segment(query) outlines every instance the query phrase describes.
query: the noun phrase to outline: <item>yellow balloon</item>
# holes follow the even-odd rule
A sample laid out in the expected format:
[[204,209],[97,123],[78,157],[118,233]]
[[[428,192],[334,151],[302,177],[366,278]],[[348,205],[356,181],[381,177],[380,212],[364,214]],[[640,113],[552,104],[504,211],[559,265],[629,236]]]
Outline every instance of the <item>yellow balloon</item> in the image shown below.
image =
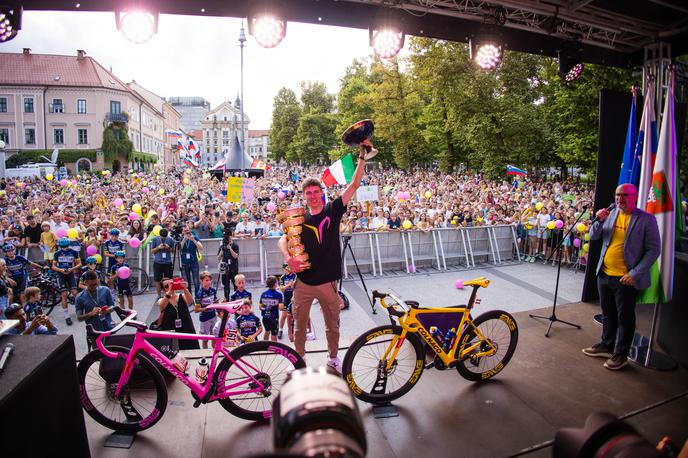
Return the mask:
[[455,225],[457,224],[457,220],[453,219],[453,221],[452,219],[450,223],[451,225]]
[[165,189],[161,188],[160,188],[158,192],[161,196],[165,194]]
[[531,224],[526,224],[526,229],[530,230],[533,229],[534,226]]
[[75,239],[79,238],[78,237],[78,232],[76,229],[72,228],[70,228],[67,232],[67,234],[68,238]]
[[540,211],[543,207],[543,203],[541,202],[537,202],[536,205],[536,210]]
[[18,181],[15,183],[17,188],[21,188],[22,186],[22,182]]
[[141,182],[142,186],[147,186],[147,180],[146,182],[145,180]]
[[586,232],[587,228],[585,224],[583,223],[578,223],[576,227],[577,231],[580,232]]
[[424,193],[426,199],[430,199],[432,196],[432,192],[428,191],[426,191],[425,194]]
[[549,221],[546,226],[548,230],[549,229],[551,230],[555,229],[556,226],[554,221]]
[[590,234],[588,233],[586,233],[584,237],[585,242],[586,241],[589,241],[590,239]]
[[52,181],[54,177],[53,176],[52,174],[48,174],[44,177],[49,181]]
[[160,235],[160,232],[162,228],[160,225],[155,225],[152,231],[153,235],[158,236]]
[[183,180],[183,184],[186,185],[187,185],[191,182],[190,181],[189,179],[185,177]]
[[99,254],[98,254],[94,255],[94,256],[98,265],[99,264],[102,262],[102,256]]
[[584,252],[587,252],[589,249],[589,243],[584,243],[582,248]]
[[81,179],[81,175],[76,175],[76,179]]
[[412,228],[413,225],[410,220],[406,220],[402,223],[402,227],[407,230]]
[[132,211],[140,215],[141,213],[142,206],[138,203],[136,203],[132,205]]

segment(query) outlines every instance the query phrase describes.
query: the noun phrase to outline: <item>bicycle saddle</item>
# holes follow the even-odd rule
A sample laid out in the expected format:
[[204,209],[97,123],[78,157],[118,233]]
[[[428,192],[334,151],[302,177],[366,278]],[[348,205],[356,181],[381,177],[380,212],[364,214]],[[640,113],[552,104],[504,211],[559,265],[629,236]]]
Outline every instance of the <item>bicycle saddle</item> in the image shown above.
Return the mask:
[[488,286],[490,282],[490,280],[483,276],[470,280],[462,282],[464,286],[479,286],[484,288]]
[[235,313],[241,306],[243,303],[243,299],[239,300],[212,304],[206,307],[208,309],[215,309],[224,310],[231,314]]

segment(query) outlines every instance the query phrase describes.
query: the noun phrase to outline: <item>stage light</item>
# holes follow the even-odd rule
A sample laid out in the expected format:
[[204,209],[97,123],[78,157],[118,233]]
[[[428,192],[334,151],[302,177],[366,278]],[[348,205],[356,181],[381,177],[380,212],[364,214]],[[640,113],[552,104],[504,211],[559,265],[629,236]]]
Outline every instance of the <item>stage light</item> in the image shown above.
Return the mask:
[[405,36],[403,31],[391,26],[381,27],[379,30],[371,28],[369,30],[370,45],[378,57],[385,59],[389,59],[395,57],[404,46],[404,40]]
[[470,58],[478,67],[484,70],[493,70],[497,68],[501,62],[502,58],[502,48],[496,40],[484,39],[480,40],[476,39],[471,39],[469,44],[470,50]]
[[570,83],[578,79],[581,75],[585,67],[577,51],[565,50],[567,51],[560,51],[559,56],[559,67],[558,72],[560,77],[567,82]]
[[271,13],[261,13],[248,17],[248,24],[249,34],[253,36],[258,44],[262,47],[267,48],[272,48],[278,45],[284,38],[286,34],[286,21],[283,19]]
[[0,42],[6,42],[11,40],[17,36],[18,32],[21,29],[22,5],[0,5]]
[[121,11],[115,12],[116,16],[116,22],[117,30],[120,30],[127,39],[133,43],[138,44],[142,44],[147,42],[157,33],[158,23],[158,13],[153,13],[141,10],[132,10],[130,11]]

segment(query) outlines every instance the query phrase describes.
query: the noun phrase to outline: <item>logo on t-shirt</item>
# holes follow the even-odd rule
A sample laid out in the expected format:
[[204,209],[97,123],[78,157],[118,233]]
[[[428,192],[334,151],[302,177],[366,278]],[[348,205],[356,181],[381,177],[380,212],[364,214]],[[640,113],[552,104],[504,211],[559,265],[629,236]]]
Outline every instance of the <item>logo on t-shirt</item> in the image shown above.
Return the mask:
[[323,227],[326,222],[328,230],[330,226],[331,220],[329,216],[328,216],[324,218],[323,219],[317,228],[313,226],[305,224],[302,225],[314,231],[318,244],[322,244],[323,236]]

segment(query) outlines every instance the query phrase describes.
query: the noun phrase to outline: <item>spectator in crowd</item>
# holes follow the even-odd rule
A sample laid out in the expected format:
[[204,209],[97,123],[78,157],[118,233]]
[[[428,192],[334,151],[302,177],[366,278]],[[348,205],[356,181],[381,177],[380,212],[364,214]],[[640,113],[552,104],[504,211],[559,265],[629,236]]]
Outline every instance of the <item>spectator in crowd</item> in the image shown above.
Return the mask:
[[194,293],[197,293],[200,286],[199,273],[200,269],[199,262],[199,258],[203,252],[203,246],[198,237],[193,233],[189,227],[185,227],[182,231],[182,239],[179,243],[181,272],[183,277]]
[[175,242],[168,234],[168,230],[164,228],[160,230],[160,235],[153,238],[151,244],[151,251],[154,257],[153,269],[154,271],[154,279],[156,287],[156,292],[160,298],[162,290],[161,282],[163,277],[170,278],[173,276],[173,258]]
[[57,334],[58,330],[52,323],[47,315],[39,315],[29,323],[23,307],[17,303],[13,303],[8,306],[5,311],[5,315],[7,319],[20,321],[13,327],[6,332],[9,335],[53,335]]
[[234,280],[238,274],[239,254],[239,246],[233,239],[232,233],[225,233],[223,237],[218,253],[218,260],[220,263],[220,273],[224,289],[224,300],[228,301],[230,297],[230,283],[236,291],[236,287]]

